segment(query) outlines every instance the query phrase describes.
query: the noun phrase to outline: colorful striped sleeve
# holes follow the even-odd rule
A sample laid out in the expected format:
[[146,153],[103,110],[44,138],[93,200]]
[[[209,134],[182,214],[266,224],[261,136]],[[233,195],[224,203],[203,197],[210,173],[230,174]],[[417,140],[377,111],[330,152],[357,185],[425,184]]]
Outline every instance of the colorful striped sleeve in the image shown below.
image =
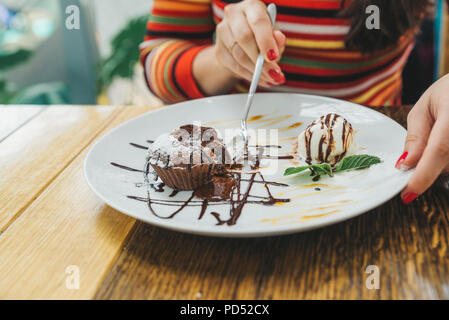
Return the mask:
[[152,9],[147,26],[144,42],[140,46],[140,61],[144,68],[145,79],[149,89],[166,103],[171,103],[204,97],[192,74],[192,63],[197,53],[212,44],[212,39],[215,26],[212,16],[212,10],[210,0],[154,0]]

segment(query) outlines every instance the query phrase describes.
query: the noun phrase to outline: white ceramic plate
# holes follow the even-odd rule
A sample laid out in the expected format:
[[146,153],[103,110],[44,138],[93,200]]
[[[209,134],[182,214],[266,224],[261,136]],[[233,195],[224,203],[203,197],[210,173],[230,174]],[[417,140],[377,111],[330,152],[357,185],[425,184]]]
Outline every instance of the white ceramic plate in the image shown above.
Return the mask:
[[[265,160],[260,167],[266,180],[288,184],[288,187],[271,185],[270,190],[275,198],[288,198],[291,202],[272,205],[246,204],[236,225],[217,225],[217,220],[210,212],[218,212],[223,219],[230,216],[230,205],[225,203],[208,207],[202,218],[198,219],[201,209],[201,200],[197,199],[171,219],[163,219],[151,213],[147,203],[129,198],[128,196],[147,197],[148,189],[153,200],[170,201],[174,206],[152,204],[153,209],[159,216],[166,217],[178,208],[180,204],[191,196],[191,192],[179,192],[175,197],[170,197],[172,190],[165,186],[164,193],[156,192],[142,184],[144,180],[142,172],[132,172],[113,166],[111,162],[140,170],[144,168],[146,151],[132,146],[130,142],[146,146],[148,140],[153,140],[162,133],[170,131],[182,125],[197,121],[221,130],[225,128],[238,128],[245,101],[247,95],[229,95],[190,101],[169,106],[140,116],[125,123],[110,131],[95,144],[85,159],[84,169],[87,182],[94,192],[110,206],[132,217],[160,227],[191,233],[216,236],[237,237],[267,236],[304,231],[332,224],[354,217],[378,206],[392,198],[404,188],[411,174],[394,170],[394,165],[402,150],[406,132],[399,124],[378,112],[355,104],[328,98],[298,94],[267,93],[256,94],[250,116],[249,128],[279,129],[278,134],[280,149],[275,148],[280,156],[293,153],[295,138],[314,119],[331,112],[337,113],[349,120],[356,132],[355,140],[362,153],[380,156],[383,162],[368,169],[344,173],[313,182],[308,174],[289,177],[282,176],[284,169],[295,164],[293,160]],[[263,184],[255,183],[249,193],[253,196],[266,196],[267,192]],[[248,186],[242,181],[242,191]]]

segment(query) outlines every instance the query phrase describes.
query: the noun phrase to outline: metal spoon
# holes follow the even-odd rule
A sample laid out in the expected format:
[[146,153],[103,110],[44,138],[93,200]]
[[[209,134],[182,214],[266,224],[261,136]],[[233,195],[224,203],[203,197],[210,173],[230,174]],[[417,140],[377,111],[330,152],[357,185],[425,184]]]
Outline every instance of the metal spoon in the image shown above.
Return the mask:
[[[263,67],[264,63],[264,59],[263,54],[259,53],[256,63],[247,99],[245,112],[243,117],[241,121],[241,132],[240,132],[246,146],[248,141],[247,124],[247,120],[248,116],[255,92],[257,88],[260,77]],[[268,5],[267,10],[269,16],[274,29],[276,17],[276,5],[272,3]]]

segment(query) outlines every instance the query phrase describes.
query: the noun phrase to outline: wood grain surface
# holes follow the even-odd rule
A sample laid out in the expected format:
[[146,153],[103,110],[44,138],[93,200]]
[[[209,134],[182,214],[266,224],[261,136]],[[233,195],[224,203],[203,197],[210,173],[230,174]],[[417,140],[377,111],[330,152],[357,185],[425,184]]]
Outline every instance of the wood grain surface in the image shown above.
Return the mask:
[[0,105],[0,142],[29,121],[45,108],[41,106],[16,106]]
[[[381,299],[449,299],[449,263],[448,259],[449,201],[447,190],[436,185],[411,205],[405,206],[398,197],[364,215],[329,227],[293,235],[251,239],[225,239],[184,234],[154,227],[134,220],[105,205],[88,187],[83,176],[82,164],[86,154],[95,140],[117,125],[152,108],[70,107],[53,107],[38,114],[16,130],[0,143],[0,253],[0,298],[83,299]],[[71,290],[66,287],[66,268],[71,265],[79,266],[81,280],[79,289]],[[379,267],[380,289],[367,289],[365,269],[371,265]],[[405,125],[409,107],[376,109]],[[67,121],[61,128],[52,120],[57,114],[66,116]]]
[[[8,217],[14,216],[14,220],[7,225],[0,236],[0,298],[53,299],[77,298],[86,299],[92,297],[103,276],[121,248],[122,243],[134,222],[134,220],[111,209],[92,193],[86,184],[83,174],[83,162],[88,150],[86,146],[94,142],[99,136],[122,122],[149,110],[149,108],[123,108],[51,107],[31,122],[28,126],[11,137],[12,141],[20,140],[20,159],[13,158],[22,170],[11,171],[11,179],[23,180],[23,184],[17,185],[10,184],[1,186],[2,208]],[[65,283],[67,277],[66,268],[72,265],[79,267],[82,284],[79,290],[68,290]],[[23,197],[15,197],[12,191],[21,192],[20,187],[33,194],[24,193],[25,201],[33,200],[25,209],[17,211],[22,204]],[[34,137],[34,146],[25,144],[29,136]],[[1,143],[0,150],[9,150]],[[36,163],[32,163],[33,156],[40,161]],[[39,159],[41,154],[47,154],[45,159]],[[22,156],[29,156],[29,160],[24,160]],[[33,175],[34,170],[39,174]]]
[[[17,130],[0,144],[0,183],[1,187],[0,198],[0,232],[4,231],[30,202],[34,200],[49,184],[91,141],[92,137],[99,133],[104,125],[119,111],[115,108],[68,107],[49,107],[26,125]],[[18,110],[19,114],[24,110]]]

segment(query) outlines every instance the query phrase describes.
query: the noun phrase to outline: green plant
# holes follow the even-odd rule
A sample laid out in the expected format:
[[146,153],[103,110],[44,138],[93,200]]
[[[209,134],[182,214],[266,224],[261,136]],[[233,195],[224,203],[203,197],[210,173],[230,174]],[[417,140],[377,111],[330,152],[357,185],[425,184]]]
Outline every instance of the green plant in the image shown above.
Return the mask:
[[9,52],[1,52],[0,50],[0,71],[4,71],[13,67],[17,65],[25,62],[30,59],[31,55],[32,57],[32,52],[28,50],[20,49],[15,51]]
[[144,37],[148,19],[148,15],[143,15],[130,20],[125,27],[120,30],[114,37],[111,42],[111,55],[101,61],[98,67],[98,76],[97,80],[98,92],[101,92],[106,87],[111,84],[115,77],[130,78],[133,76],[133,68],[139,59],[139,45],[142,41]]
[[[22,88],[18,88],[12,83],[3,78],[0,77],[0,104],[65,104],[69,102],[67,89],[63,83],[59,82],[46,83],[38,84]],[[33,53],[27,50],[20,49],[15,51],[4,52],[0,51],[0,71],[4,71],[26,62],[32,57]]]

